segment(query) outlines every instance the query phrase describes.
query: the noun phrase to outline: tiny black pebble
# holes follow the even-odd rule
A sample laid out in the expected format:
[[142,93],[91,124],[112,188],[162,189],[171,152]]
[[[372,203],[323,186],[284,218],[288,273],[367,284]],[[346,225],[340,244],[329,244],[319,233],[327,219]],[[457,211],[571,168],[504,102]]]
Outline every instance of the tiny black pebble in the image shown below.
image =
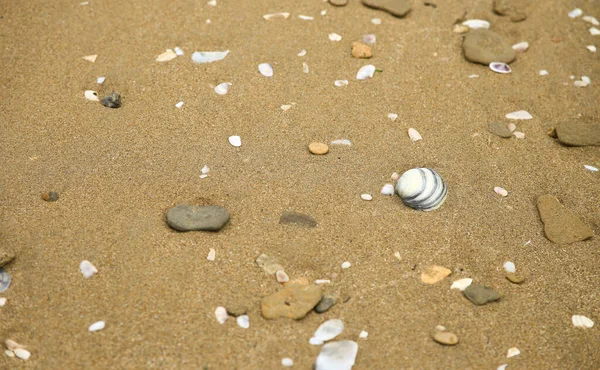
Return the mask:
[[42,195],[42,199],[48,202],[54,202],[58,200],[59,199],[59,195],[58,193],[54,191],[49,191],[51,192],[45,193]]
[[101,100],[101,104],[107,107],[112,108],[119,108],[121,105],[120,94],[114,92],[110,95],[105,97]]

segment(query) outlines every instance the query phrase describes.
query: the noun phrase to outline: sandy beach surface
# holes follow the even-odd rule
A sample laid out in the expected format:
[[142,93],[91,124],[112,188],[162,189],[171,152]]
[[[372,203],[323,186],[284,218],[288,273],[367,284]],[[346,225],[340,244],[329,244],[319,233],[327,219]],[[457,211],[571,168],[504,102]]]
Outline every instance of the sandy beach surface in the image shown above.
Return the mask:
[[[414,0],[409,15],[401,19],[352,1],[340,8],[319,0],[216,0],[216,7],[199,0],[107,1],[36,1],[0,2],[0,169],[0,249],[17,257],[3,269],[13,277],[0,313],[0,340],[11,339],[25,346],[32,356],[26,361],[0,354],[0,369],[280,369],[282,358],[290,357],[296,369],[311,369],[322,347],[308,343],[317,327],[328,319],[342,319],[345,329],[335,340],[353,340],[359,345],[354,369],[494,369],[505,363],[509,369],[600,369],[600,244],[596,237],[566,245],[553,244],[545,236],[535,200],[544,193],[554,195],[598,235],[600,231],[600,175],[583,165],[600,167],[599,146],[567,147],[546,133],[558,124],[582,120],[598,122],[600,114],[600,63],[586,45],[600,46],[600,37],[589,34],[591,23],[566,15],[577,6],[587,15],[600,17],[600,2],[552,0],[528,4],[525,21],[515,22],[492,12],[492,1],[437,1],[435,8]],[[284,288],[254,262],[262,252],[276,259],[291,279],[330,279],[322,288],[339,298],[326,313],[310,312],[304,319],[263,319],[260,300]],[[487,66],[466,62],[461,47],[464,35],[452,31],[457,19],[485,19],[510,45],[527,40],[530,49],[517,55],[510,74],[493,73]],[[449,195],[440,209],[423,213],[405,206],[399,197],[379,194],[392,175],[417,167],[433,168],[445,179]],[[232,214],[229,223],[218,232],[178,232],[166,225],[166,211],[178,204],[221,205]],[[465,277],[499,292],[502,299],[477,307],[450,285]],[[508,122],[506,113],[526,109],[534,119],[514,122],[526,138],[503,139],[487,131],[490,121]],[[221,325],[215,318],[216,307],[247,306],[250,328],[240,328],[233,317]],[[279,224],[280,215],[288,210],[310,215],[319,223],[315,229]],[[376,35],[372,59],[352,58],[350,45],[367,34]],[[114,91],[121,94],[122,106],[115,110],[85,99],[84,90],[96,90],[100,99]],[[431,264],[447,267],[453,273],[436,284],[424,284],[420,276]],[[190,60],[193,51],[231,51],[223,60],[199,65]],[[438,324],[459,337],[458,346],[443,346],[431,338]],[[311,155],[308,143],[348,139],[353,145],[329,145],[328,155]],[[509,283],[502,264],[511,260],[527,280],[522,284]],[[167,62],[156,62],[157,55],[179,46],[185,54]],[[379,69],[371,79],[357,81],[356,72],[369,63]],[[86,280],[78,268],[87,259],[100,271]],[[592,328],[574,327],[571,316],[584,315],[596,323]],[[271,63],[274,77],[262,77],[256,66]],[[215,94],[215,85],[231,82],[227,95]],[[290,17],[265,20],[262,15],[289,11]],[[423,139],[412,143],[406,130],[416,128]],[[59,201],[45,202],[41,194],[58,191]],[[581,88],[573,85],[582,76],[589,76],[592,84]],[[105,329],[89,333],[88,326],[102,319]],[[228,144],[231,135],[241,136],[240,148]],[[508,190],[507,198],[494,193],[494,186]],[[506,358],[510,347],[518,348],[521,355]],[[211,247],[217,252],[214,262],[206,259]],[[348,86],[335,87],[334,80],[349,80]],[[199,178],[204,165],[210,168],[207,178]],[[330,41],[329,33],[341,34],[341,41]],[[372,194],[373,201],[361,200],[361,194]],[[81,58],[98,54],[94,63]]]

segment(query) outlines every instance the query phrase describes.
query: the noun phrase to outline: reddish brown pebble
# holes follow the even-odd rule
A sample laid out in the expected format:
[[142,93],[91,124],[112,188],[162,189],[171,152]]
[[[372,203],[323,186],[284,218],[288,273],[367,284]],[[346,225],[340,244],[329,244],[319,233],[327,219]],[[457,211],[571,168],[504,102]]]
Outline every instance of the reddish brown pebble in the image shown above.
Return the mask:
[[327,145],[323,143],[314,142],[309,144],[309,150],[312,154],[319,155],[323,155],[327,153],[328,153],[328,147]]
[[372,57],[372,53],[371,48],[367,45],[361,42],[356,41],[352,43],[352,48],[351,53],[354,58],[356,58],[367,59]]
[[452,346],[457,344],[459,342],[458,337],[454,334],[450,332],[441,332],[437,331],[433,336],[434,341],[441,344],[446,345]]
[[59,196],[57,192],[51,191],[47,193],[45,193],[42,195],[42,199],[48,202],[54,202],[58,200],[59,198]]
[[525,280],[525,276],[520,275],[513,273],[507,273],[506,275],[506,279],[515,284],[520,284],[524,282]]

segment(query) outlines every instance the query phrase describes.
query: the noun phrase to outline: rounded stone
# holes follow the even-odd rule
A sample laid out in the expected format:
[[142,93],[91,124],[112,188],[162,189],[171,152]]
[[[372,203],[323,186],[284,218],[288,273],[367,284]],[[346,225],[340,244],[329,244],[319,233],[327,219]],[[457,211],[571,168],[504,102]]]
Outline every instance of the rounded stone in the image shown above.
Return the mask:
[[50,202],[54,202],[58,200],[59,199],[59,195],[58,193],[54,191],[50,191],[50,192],[45,193],[42,195],[42,199],[45,201]]
[[178,231],[219,231],[229,220],[230,216],[228,211],[224,208],[220,206],[203,206],[179,205],[170,209],[167,214],[167,222],[170,227]]
[[329,294],[323,294],[322,298],[314,309],[317,313],[323,313],[327,311],[336,304],[336,300],[335,297]]
[[355,58],[367,59],[372,57],[372,52],[371,47],[361,42],[357,41],[356,41],[352,43],[351,52],[352,56]]
[[344,6],[348,4],[348,0],[328,0],[331,5],[336,6]]
[[396,17],[403,17],[410,12],[411,8],[411,4],[410,0],[361,0],[362,4],[367,7],[375,9],[384,11]]
[[525,276],[517,274],[518,273],[507,273],[506,275],[506,279],[515,284],[521,284],[526,280]]
[[500,294],[488,287],[480,285],[470,284],[463,292],[466,297],[473,303],[477,305],[484,305],[490,302],[495,301],[501,298]]
[[315,142],[311,142],[308,147],[310,152],[313,154],[318,155],[324,155],[324,154],[328,153],[328,145],[327,145],[323,143]]
[[509,64],[516,59],[516,52],[512,48],[500,35],[486,29],[477,29],[469,32],[465,37],[462,45],[465,58],[471,62],[487,65],[493,62],[501,62]]
[[457,336],[454,334],[450,332],[443,332],[437,331],[433,336],[434,341],[441,344],[446,345],[452,346],[458,344],[459,341]]

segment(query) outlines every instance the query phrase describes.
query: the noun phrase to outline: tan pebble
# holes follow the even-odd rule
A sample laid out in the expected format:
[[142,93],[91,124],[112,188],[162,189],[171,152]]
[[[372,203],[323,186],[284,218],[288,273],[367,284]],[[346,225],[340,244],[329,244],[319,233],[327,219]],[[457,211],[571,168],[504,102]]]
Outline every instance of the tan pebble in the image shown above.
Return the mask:
[[428,267],[426,271],[421,274],[421,279],[424,283],[429,284],[434,284],[442,280],[451,274],[451,270],[441,266],[435,265]]
[[5,350],[5,355],[12,358],[16,356],[15,355],[13,351],[9,350]]
[[514,273],[507,273],[506,275],[506,279],[515,284],[519,284],[523,283],[526,279],[525,276]]
[[357,41],[356,41],[352,43],[352,49],[351,53],[354,58],[356,58],[367,59],[372,57],[372,52],[371,48],[367,45],[361,42]]
[[454,334],[450,332],[437,332],[433,335],[433,339],[438,343],[452,346],[457,344],[459,340],[458,341],[458,337]]
[[455,24],[453,31],[455,33],[456,33],[462,34],[467,32],[471,29],[469,27],[461,24]]
[[309,144],[309,150],[312,154],[319,155],[323,155],[327,153],[328,153],[328,147],[327,145],[323,143],[314,142]]

